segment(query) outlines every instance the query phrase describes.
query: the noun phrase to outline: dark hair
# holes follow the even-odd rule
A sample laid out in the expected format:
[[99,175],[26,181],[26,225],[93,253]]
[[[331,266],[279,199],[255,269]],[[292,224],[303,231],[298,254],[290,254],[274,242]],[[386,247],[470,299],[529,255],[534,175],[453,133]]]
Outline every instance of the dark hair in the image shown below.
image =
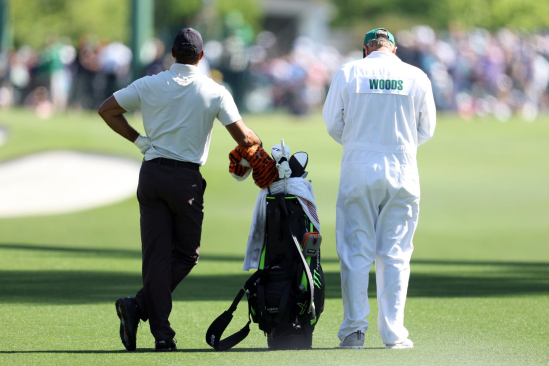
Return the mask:
[[196,49],[192,46],[183,46],[178,49],[174,50],[175,58],[177,63],[185,64],[189,64],[193,65],[198,63],[200,54],[196,55]]

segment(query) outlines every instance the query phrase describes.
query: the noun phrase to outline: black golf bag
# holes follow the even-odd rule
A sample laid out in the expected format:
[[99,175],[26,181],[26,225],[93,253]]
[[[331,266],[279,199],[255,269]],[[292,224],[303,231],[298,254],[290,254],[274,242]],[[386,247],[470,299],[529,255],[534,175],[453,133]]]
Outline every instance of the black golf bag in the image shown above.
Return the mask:
[[[206,335],[206,342],[216,350],[221,351],[232,348],[248,335],[250,321],[256,322],[266,335],[269,349],[309,349],[312,345],[312,337],[315,326],[323,310],[325,296],[324,277],[320,261],[320,249],[321,237],[295,196],[280,194],[267,196],[266,234],[258,270],[250,277],[238,294],[230,307],[210,325]],[[223,340],[219,339],[231,320],[233,313],[245,293],[248,300],[249,321],[240,331]]]

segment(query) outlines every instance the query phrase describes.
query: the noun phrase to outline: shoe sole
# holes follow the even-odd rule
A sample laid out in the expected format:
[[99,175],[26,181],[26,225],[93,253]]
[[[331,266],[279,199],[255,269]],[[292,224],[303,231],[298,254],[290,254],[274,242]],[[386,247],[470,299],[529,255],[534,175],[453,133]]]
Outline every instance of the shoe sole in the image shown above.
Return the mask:
[[173,347],[175,348],[161,349],[156,349],[155,347],[155,352],[170,352],[177,351],[177,347]]
[[133,325],[129,319],[128,314],[128,310],[125,301],[122,299],[118,299],[115,304],[117,313],[124,331],[122,335],[122,342],[125,347],[127,351],[136,351],[136,345],[134,340],[135,336],[131,330]]
[[414,347],[412,346],[402,346],[398,345],[400,346],[386,346],[385,349],[410,349]]

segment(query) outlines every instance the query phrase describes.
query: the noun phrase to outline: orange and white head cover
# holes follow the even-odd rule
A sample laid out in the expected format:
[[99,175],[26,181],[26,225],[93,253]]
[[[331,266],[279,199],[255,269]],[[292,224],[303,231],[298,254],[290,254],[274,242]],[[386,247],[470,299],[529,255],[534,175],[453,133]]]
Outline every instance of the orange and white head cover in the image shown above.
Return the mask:
[[242,162],[244,160],[248,163],[253,171],[252,176],[256,185],[263,189],[267,187],[276,180],[278,173],[275,162],[261,146],[257,145],[247,147],[237,146],[229,155],[230,162],[229,171],[233,176],[238,176],[240,180],[244,180],[249,174],[250,168],[243,165]]

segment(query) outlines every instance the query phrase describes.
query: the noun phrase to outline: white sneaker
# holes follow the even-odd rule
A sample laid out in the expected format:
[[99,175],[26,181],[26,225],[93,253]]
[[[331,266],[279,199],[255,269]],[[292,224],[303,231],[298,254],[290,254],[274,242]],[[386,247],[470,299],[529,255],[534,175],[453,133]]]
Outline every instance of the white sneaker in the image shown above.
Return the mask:
[[413,348],[413,342],[409,339],[404,340],[404,341],[392,344],[386,344],[386,349],[404,349]]
[[362,331],[357,331],[352,333],[346,337],[340,342],[339,347],[339,348],[346,349],[363,349],[364,339],[365,341],[365,335]]

